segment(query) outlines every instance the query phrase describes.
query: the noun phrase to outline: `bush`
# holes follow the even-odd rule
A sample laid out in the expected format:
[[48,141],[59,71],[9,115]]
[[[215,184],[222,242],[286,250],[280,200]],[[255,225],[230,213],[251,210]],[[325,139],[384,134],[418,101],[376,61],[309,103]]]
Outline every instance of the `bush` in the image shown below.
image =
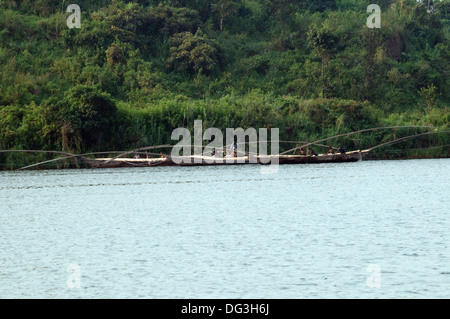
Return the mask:
[[60,102],[60,113],[64,122],[63,127],[63,132],[70,133],[62,138],[68,142],[66,144],[70,150],[70,145],[75,145],[79,148],[78,143],[83,144],[83,150],[95,149],[100,150],[105,150],[111,142],[113,130],[113,125],[116,114],[116,107],[110,96],[100,91],[95,87],[84,85],[77,85],[69,90],[66,94],[64,100]]

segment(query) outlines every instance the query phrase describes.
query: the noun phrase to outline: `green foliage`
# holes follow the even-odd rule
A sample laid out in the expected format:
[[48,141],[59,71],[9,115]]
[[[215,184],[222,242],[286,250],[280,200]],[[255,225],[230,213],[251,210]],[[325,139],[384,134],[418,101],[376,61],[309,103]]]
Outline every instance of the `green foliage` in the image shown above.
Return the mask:
[[[369,29],[366,25],[368,0],[276,0],[192,0],[78,1],[82,11],[82,28],[68,29],[66,23],[68,2],[51,0],[27,1],[0,1],[0,149],[27,149],[66,150],[76,152],[112,149],[123,149],[171,142],[169,133],[178,126],[191,128],[195,119],[202,118],[205,127],[279,127],[282,140],[310,140],[378,125],[433,125],[441,129],[449,129],[450,78],[450,18],[448,1],[380,0],[382,15],[382,29]],[[339,141],[350,147],[369,147],[399,135],[378,131],[363,137]],[[25,155],[0,155],[0,163],[26,163]],[[433,147],[449,144],[449,135],[428,140]],[[419,145],[426,147],[426,138]]]
[[213,0],[211,6],[212,12],[217,14],[219,22],[219,25],[220,31],[223,31],[223,27],[224,19],[234,12],[236,9],[236,5],[237,1],[229,0]]
[[214,43],[205,36],[200,29],[195,34],[195,35],[189,32],[175,34],[171,39],[170,55],[167,61],[168,68],[180,71],[186,71],[191,74],[198,73],[210,74],[214,70],[216,69],[218,62],[217,50]]
[[83,85],[79,85],[70,89],[66,94],[65,99],[58,103],[59,111],[64,124],[63,125],[64,130],[63,135],[67,133],[68,131],[78,139],[76,143],[71,143],[67,136],[62,136],[68,143],[77,146],[77,151],[81,150],[80,145],[77,145],[78,141],[83,144],[83,149],[88,150],[94,147],[97,149],[102,149],[106,146],[105,143],[110,140],[116,113],[116,106],[109,96],[101,92],[95,87]]

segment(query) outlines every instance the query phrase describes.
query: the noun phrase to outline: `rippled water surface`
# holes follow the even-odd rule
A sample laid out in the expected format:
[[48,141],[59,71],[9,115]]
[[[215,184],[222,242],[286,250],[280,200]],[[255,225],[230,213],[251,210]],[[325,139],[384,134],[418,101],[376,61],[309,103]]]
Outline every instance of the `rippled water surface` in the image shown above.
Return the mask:
[[276,174],[262,175],[259,166],[137,168],[127,169],[67,170],[0,172],[0,298],[450,298],[450,292],[450,159],[441,160],[371,161],[343,164],[281,166]]

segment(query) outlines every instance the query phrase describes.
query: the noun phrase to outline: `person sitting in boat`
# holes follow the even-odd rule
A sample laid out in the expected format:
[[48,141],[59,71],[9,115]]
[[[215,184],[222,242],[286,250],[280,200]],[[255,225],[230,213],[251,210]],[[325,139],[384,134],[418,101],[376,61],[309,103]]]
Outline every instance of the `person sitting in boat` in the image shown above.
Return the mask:
[[211,156],[214,157],[216,153],[216,151],[214,147],[213,147],[211,152]]
[[312,148],[309,148],[310,150],[311,155],[314,156],[318,156],[318,152],[317,154]]
[[328,149],[327,155],[331,155],[334,154],[334,150],[332,146],[329,146],[329,151]]
[[237,138],[235,135],[234,139],[234,143],[231,145],[230,149],[232,152],[232,157],[237,157],[238,147]]
[[347,150],[341,146],[340,146],[338,150],[338,153],[345,154]]
[[306,155],[306,151],[302,148],[300,148],[300,155],[305,156]]
[[134,159],[140,159],[140,154],[135,154]]

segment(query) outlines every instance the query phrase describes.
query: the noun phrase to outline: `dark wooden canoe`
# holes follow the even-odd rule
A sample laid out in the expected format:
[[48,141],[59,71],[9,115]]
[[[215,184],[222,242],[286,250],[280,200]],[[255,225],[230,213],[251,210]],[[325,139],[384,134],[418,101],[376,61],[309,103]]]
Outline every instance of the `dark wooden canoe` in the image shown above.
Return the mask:
[[[362,158],[370,152],[367,150],[358,150],[350,152],[331,154],[320,154],[317,156],[308,155],[304,156],[300,155],[282,155],[278,156],[279,163],[280,165],[287,164],[312,164],[333,163],[356,162],[363,159]],[[270,160],[274,158],[276,159],[275,156],[267,156],[263,157],[260,157],[260,164],[270,164]]]
[[233,157],[220,158],[203,156],[188,156],[161,158],[141,159],[117,158],[99,158],[95,159],[83,158],[83,161],[90,166],[96,168],[142,167],[169,166],[207,166],[230,165],[260,164],[264,165],[275,164],[283,165],[288,164],[309,164],[332,163],[355,162],[361,160],[369,151],[366,150],[362,151],[358,150],[341,154],[339,153],[330,155],[322,154],[317,156],[287,155],[261,156],[248,157],[250,156],[233,158]]

